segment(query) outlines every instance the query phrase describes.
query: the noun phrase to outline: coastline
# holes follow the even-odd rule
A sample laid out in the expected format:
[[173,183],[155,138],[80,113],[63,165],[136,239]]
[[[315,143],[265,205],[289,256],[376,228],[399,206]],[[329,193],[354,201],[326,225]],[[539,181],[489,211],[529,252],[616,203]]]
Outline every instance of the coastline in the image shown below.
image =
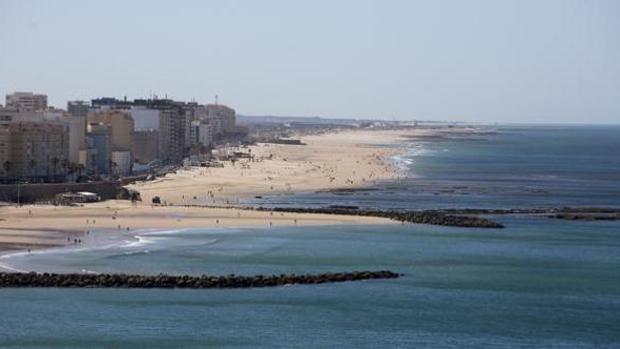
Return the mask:
[[[0,253],[4,255],[24,251],[73,246],[73,241],[91,230],[105,231],[111,234],[130,233],[143,229],[168,229],[234,227],[258,227],[307,225],[368,224],[395,224],[391,220],[384,218],[302,213],[262,212],[230,207],[189,207],[184,205],[238,205],[241,201],[255,196],[280,193],[368,187],[380,181],[398,178],[402,171],[391,161],[391,157],[404,153],[406,149],[394,146],[402,139],[414,137],[418,134],[428,134],[430,130],[414,130],[368,131],[335,132],[302,137],[303,145],[260,144],[250,147],[252,154],[263,160],[244,165],[227,162],[223,168],[195,168],[183,170],[154,181],[136,183],[127,187],[140,191],[143,201],[134,205],[127,201],[112,200],[74,207],[43,205],[31,205],[19,207],[7,206],[0,208]],[[167,206],[150,206],[152,196],[160,196]]]
[[[224,167],[212,168],[196,167],[177,171],[157,180],[138,182],[126,187],[140,191],[143,202],[133,203],[128,201],[112,200],[75,206],[29,205],[20,207],[8,206],[0,207],[0,254],[69,246],[86,233],[95,229],[113,234],[130,233],[142,229],[169,229],[233,227],[270,227],[304,225],[373,224],[397,224],[388,218],[314,213],[257,211],[244,209],[243,201],[257,196],[331,190],[356,190],[370,187],[381,182],[401,178],[408,167],[398,163],[397,158],[412,150],[402,144],[408,141],[480,132],[475,128],[445,128],[439,127],[393,130],[358,130],[338,131],[299,137],[305,145],[269,144],[260,143],[247,149],[255,156],[255,161],[224,162]],[[153,196],[159,196],[165,205],[150,205]]]
[[153,229],[157,230],[195,228],[241,227],[272,227],[302,225],[331,225],[356,223],[367,224],[389,224],[394,222],[387,219],[367,217],[338,216],[323,214],[301,214],[246,210],[238,208],[228,208],[133,205],[125,201],[107,201],[78,207],[62,207],[39,205],[16,207],[4,207],[0,212],[0,253],[68,246],[72,246],[74,239],[79,239],[92,230],[103,231],[113,235],[127,234],[146,229]]

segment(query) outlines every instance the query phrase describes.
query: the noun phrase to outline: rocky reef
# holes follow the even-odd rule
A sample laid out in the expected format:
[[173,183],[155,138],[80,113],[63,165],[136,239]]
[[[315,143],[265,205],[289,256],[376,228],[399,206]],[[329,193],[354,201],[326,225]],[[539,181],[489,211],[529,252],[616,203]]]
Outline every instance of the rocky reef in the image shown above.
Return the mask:
[[317,284],[380,279],[393,279],[402,275],[391,271],[384,270],[382,271],[362,271],[300,275],[295,274],[244,276],[231,275],[223,276],[191,276],[187,275],[179,276],[163,275],[97,274],[65,274],[43,273],[0,273],[0,288],[21,288],[44,287],[79,288],[189,288],[198,289],[221,288],[239,288],[272,287],[299,284]]

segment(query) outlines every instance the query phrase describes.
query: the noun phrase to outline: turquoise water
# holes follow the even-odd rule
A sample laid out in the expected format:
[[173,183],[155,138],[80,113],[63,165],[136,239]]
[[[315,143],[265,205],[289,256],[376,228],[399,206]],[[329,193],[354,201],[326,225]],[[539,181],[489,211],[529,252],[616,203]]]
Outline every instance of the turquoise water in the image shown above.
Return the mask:
[[[405,224],[235,229],[231,228],[139,232],[138,239],[113,237],[98,231],[85,238],[85,248],[78,250],[55,250],[13,256],[0,261],[17,269],[64,272],[107,272],[193,274],[236,274],[309,273],[386,268],[406,275],[400,279],[350,283],[239,290],[5,289],[0,291],[0,348],[87,348],[272,347],[407,347],[493,347],[620,348],[620,222],[566,222],[541,217],[492,217],[506,225],[507,229],[468,229]],[[401,160],[409,160],[414,179],[377,186],[377,191],[342,196],[319,194],[267,199],[299,205],[324,205],[334,202],[352,202],[367,206],[416,208],[423,207],[540,206],[597,205],[620,206],[619,184],[620,128],[554,130],[513,128],[479,138],[431,140],[406,145],[413,150]]]
[[406,225],[301,227],[265,229],[188,230],[177,234],[147,235],[159,239],[151,243],[74,252],[69,259],[52,254],[43,254],[14,259],[15,266],[75,271],[84,268],[100,271],[119,270],[146,272],[239,274],[305,272],[387,268],[407,274],[402,279],[353,283],[243,290],[197,290],[11,289],[1,290],[0,319],[0,347],[32,348],[65,347],[203,347],[207,345],[282,347],[376,347],[380,346],[401,347],[435,346],[448,347],[516,347],[528,345],[555,347],[612,347],[620,345],[620,238],[617,224],[572,222],[562,224],[546,219],[500,218],[509,227],[501,231]]

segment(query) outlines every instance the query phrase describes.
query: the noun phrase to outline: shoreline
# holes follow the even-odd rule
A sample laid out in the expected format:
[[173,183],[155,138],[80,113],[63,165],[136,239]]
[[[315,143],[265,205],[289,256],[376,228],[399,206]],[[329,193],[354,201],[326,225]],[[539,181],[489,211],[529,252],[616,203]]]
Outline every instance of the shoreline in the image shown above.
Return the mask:
[[[5,272],[19,272],[23,273],[34,272],[41,272],[36,270],[27,270],[18,268],[11,264],[3,262],[11,259],[15,257],[21,257],[29,255],[48,254],[56,254],[69,253],[86,250],[91,251],[103,250],[113,248],[136,247],[132,244],[140,243],[140,236],[152,231],[157,232],[164,232],[167,230],[155,229],[138,229],[134,231],[123,231],[119,232],[109,229],[93,230],[90,234],[80,233],[76,235],[84,239],[78,244],[70,243],[29,250],[4,250],[0,249],[0,273]],[[96,273],[98,272],[87,270],[82,270],[82,272],[89,273]],[[182,228],[181,230],[191,228]]]
[[0,253],[51,248],[67,246],[73,246],[72,240],[80,238],[92,231],[105,232],[110,235],[121,236],[144,230],[158,230],[200,228],[220,228],[269,227],[349,224],[353,223],[368,224],[389,224],[394,223],[387,219],[368,217],[361,219],[355,217],[318,214],[277,213],[269,211],[255,211],[242,208],[163,206],[132,205],[124,201],[107,201],[78,207],[62,207],[39,205],[3,208],[0,215],[12,217],[0,220]]
[[[364,190],[382,182],[401,178],[408,167],[397,160],[412,149],[406,144],[417,138],[445,137],[457,132],[476,133],[476,129],[421,128],[396,130],[354,130],[330,132],[317,135],[300,136],[305,145],[275,144],[259,144],[242,149],[253,155],[255,159],[235,162],[225,161],[222,168],[197,168],[183,169],[152,181],[136,182],[125,187],[140,191],[143,202],[133,204],[129,201],[113,200],[76,206],[33,205],[18,207],[8,206],[0,207],[0,255],[31,250],[51,249],[73,246],[73,241],[93,230],[104,230],[111,235],[119,235],[143,229],[159,230],[192,228],[245,227],[268,227],[307,225],[370,224],[399,224],[395,221],[384,217],[340,215],[305,212],[281,212],[249,210],[240,202],[259,196],[293,193],[339,190]],[[158,195],[165,205],[150,205],[151,199]]]
[[[103,229],[113,234],[141,229],[158,229],[232,227],[260,227],[305,225],[362,224],[395,224],[391,220],[383,218],[328,215],[305,213],[280,213],[252,211],[233,207],[241,201],[259,195],[284,194],[294,192],[310,192],[345,188],[354,189],[369,187],[381,181],[397,178],[403,174],[391,157],[407,152],[405,147],[396,147],[402,140],[425,134],[434,134],[436,130],[365,130],[334,132],[301,137],[305,145],[261,144],[247,148],[258,160],[245,163],[224,162],[224,168],[194,168],[178,171],[155,181],[139,182],[126,186],[140,191],[143,201],[134,205],[127,201],[111,200],[74,207],[39,205],[0,207],[0,253],[54,248],[69,245],[67,238],[74,239],[92,229]],[[150,202],[153,196],[160,196],[167,206],[151,206]],[[229,208],[213,207],[185,207],[192,205],[225,205]]]

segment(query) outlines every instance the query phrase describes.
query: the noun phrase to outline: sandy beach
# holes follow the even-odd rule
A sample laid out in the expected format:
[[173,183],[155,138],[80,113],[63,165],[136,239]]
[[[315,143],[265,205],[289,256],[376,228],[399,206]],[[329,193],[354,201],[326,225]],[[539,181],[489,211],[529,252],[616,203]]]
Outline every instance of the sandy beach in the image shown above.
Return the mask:
[[255,160],[243,159],[234,163],[224,162],[224,168],[203,168],[197,167],[187,170],[183,170],[152,181],[140,182],[128,187],[139,191],[144,202],[150,202],[154,196],[159,196],[164,203],[177,205],[198,204],[236,204],[243,200],[254,196],[293,192],[300,192],[342,188],[351,188],[367,186],[383,180],[396,178],[400,175],[398,169],[389,159],[403,150],[390,146],[399,142],[400,136],[404,134],[415,135],[416,131],[346,131],[337,133],[307,136],[300,138],[307,145],[260,144],[239,150],[253,155]]
[[[0,208],[0,251],[43,248],[73,244],[75,239],[90,230],[108,230],[111,234],[139,229],[159,229],[205,227],[319,225],[357,223],[364,224],[384,224],[392,221],[377,218],[308,214],[278,213],[253,211],[234,208],[188,207],[183,205],[235,205],[244,199],[268,194],[362,187],[372,185],[378,181],[396,178],[402,174],[389,159],[403,150],[393,146],[398,143],[401,136],[414,136],[416,131],[348,131],[301,137],[304,145],[258,144],[242,150],[254,155],[255,161],[225,162],[222,168],[198,168],[185,169],[156,180],[136,183],[128,187],[140,191],[143,201],[133,205],[127,201],[109,201],[74,207],[35,205],[16,207],[9,206]],[[151,206],[151,199],[158,195],[167,206]]]
[[157,229],[211,227],[236,227],[255,226],[272,227],[288,225],[321,225],[355,223],[366,224],[391,222],[378,218],[310,214],[277,213],[230,208],[209,208],[195,207],[132,205],[125,201],[114,200],[77,207],[35,206],[5,207],[0,210],[0,249],[14,249],[37,248],[66,245],[68,237],[72,240],[90,230],[107,230],[111,233],[124,232],[140,229]]

